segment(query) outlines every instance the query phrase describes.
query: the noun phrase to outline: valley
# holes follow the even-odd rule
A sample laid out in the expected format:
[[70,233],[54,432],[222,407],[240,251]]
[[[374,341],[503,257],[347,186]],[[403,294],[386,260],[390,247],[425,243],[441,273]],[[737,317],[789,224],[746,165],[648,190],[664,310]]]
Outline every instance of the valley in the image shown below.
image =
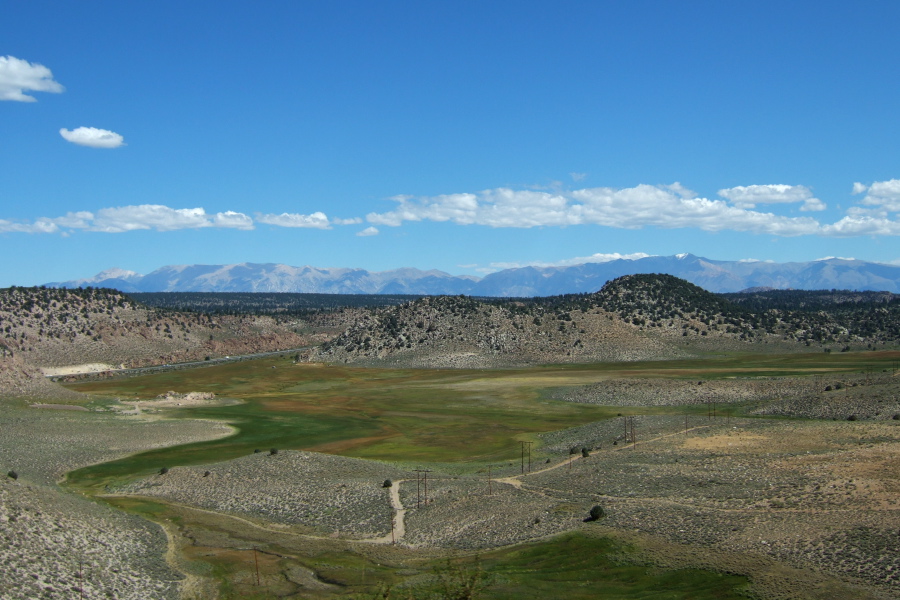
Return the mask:
[[[9,598],[221,598],[653,597],[661,589],[674,598],[893,598],[899,596],[900,453],[900,350],[890,332],[877,328],[862,336],[858,322],[819,311],[799,327],[796,312],[757,318],[671,282],[639,279],[593,296],[501,305],[455,297],[418,299],[394,306],[326,313],[290,326],[326,344],[288,352],[296,337],[267,338],[282,354],[126,376],[112,370],[57,383],[42,378],[26,395],[7,392],[0,405],[0,467],[10,472],[0,486],[0,532],[10,549],[0,556],[4,580],[17,582]],[[42,354],[42,337],[23,350],[21,334],[6,350],[27,380],[37,358],[50,367],[55,349]],[[18,311],[15,319],[40,332],[40,318]],[[85,343],[80,363],[99,361],[104,356]],[[246,331],[234,335],[249,347],[254,339]],[[585,348],[563,354],[576,338]],[[173,324],[187,317],[159,312]]]

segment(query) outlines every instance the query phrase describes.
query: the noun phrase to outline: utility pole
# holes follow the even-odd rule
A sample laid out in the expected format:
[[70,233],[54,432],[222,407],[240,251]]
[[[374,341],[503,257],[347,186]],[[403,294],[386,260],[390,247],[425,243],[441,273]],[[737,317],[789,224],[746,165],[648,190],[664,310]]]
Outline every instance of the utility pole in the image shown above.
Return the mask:
[[492,495],[492,484],[491,471],[491,467],[489,464],[488,469],[488,477],[489,491],[489,495]]
[[527,446],[528,466],[528,472],[531,473],[531,447],[534,442],[528,441],[520,441],[521,447],[521,471],[524,475],[525,471],[525,464],[526,448]]
[[533,442],[529,441],[527,443],[528,465],[528,470],[529,474],[532,470],[531,455],[531,450]]
[[417,508],[420,508],[420,481],[424,481],[424,504],[428,505],[427,486],[427,473],[432,472],[427,469],[423,469],[419,468],[414,470],[417,474]]

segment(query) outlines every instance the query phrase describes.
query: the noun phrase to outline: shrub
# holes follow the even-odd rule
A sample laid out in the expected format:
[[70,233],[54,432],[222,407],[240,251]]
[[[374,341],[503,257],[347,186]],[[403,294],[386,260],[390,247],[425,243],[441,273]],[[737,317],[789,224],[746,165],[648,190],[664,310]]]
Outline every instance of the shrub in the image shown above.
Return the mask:
[[586,521],[596,521],[601,519],[605,517],[605,511],[601,505],[595,505],[590,509],[589,513],[589,517]]
[[392,487],[392,481],[389,479],[385,479],[382,485],[383,488],[388,488]]
[[203,477],[207,477],[211,474],[210,471],[205,471]]
[[857,420],[857,416],[853,414],[847,417],[847,420],[850,421],[855,421]]
[[278,449],[276,448],[271,448],[269,453],[271,457],[278,454]]
[[7,474],[8,477],[14,480],[18,479],[18,475],[16,471],[14,470],[10,470]]
[[582,448],[581,451],[582,457],[585,458],[589,457],[590,455],[590,451],[586,448]]
[[161,475],[165,475],[167,472],[168,474],[169,469],[168,467],[163,467],[159,470],[159,474]]

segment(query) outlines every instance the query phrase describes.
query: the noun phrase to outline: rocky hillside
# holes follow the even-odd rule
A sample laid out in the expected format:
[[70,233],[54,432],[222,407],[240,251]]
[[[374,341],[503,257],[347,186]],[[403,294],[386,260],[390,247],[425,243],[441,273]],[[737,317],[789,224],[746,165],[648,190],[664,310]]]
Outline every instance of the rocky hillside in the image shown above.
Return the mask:
[[562,362],[583,362],[595,360],[636,360],[656,357],[667,351],[667,347],[599,307],[564,304],[543,306],[524,302],[485,302],[462,296],[444,296],[421,299],[388,309],[367,311],[341,335],[324,345],[314,359],[330,361],[384,361],[413,366],[461,367],[494,366]]
[[295,348],[324,341],[344,325],[339,320],[332,323],[315,324],[296,318],[243,315],[209,315],[198,313],[169,311],[149,308],[114,290],[90,288],[70,290],[14,287],[0,290],[0,352],[32,367],[56,367],[96,362],[130,366],[141,366],[240,354]]
[[854,311],[769,308],[762,301],[747,307],[671,275],[628,275],[609,282],[598,293],[516,300],[478,300],[464,296],[425,298],[393,307],[365,312],[346,331],[324,346],[315,359],[349,362],[383,362],[416,366],[495,366],[602,360],[636,360],[688,356],[706,352],[730,352],[757,349],[788,351],[823,351],[874,348],[897,344],[900,325],[900,303],[857,304]]

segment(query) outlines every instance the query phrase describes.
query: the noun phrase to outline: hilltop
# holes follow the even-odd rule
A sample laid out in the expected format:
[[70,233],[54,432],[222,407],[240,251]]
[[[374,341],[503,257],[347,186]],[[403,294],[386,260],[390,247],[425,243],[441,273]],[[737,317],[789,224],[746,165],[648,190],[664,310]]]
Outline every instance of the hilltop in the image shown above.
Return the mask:
[[392,296],[347,297],[355,307],[338,307],[339,296],[275,294],[157,294],[143,297],[168,308],[148,306],[117,290],[94,288],[11,288],[0,291],[0,351],[7,359],[4,390],[36,386],[35,369],[96,363],[118,367],[138,367],[305,347],[302,358],[311,361],[442,367],[491,367],[571,362],[647,360],[746,351],[834,351],[884,348],[900,339],[900,296],[886,292],[866,292],[761,290],[736,294],[714,294],[673,275],[641,274],[616,278],[594,293],[532,298],[476,298],[462,295],[426,297]]
[[757,294],[718,295],[668,274],[628,275],[609,282],[597,293],[513,300],[475,299],[463,296],[418,299],[394,307],[370,309],[341,334],[323,346],[315,359],[367,363],[385,362],[415,366],[501,366],[564,362],[643,360],[692,356],[710,352],[766,351],[824,351],[873,348],[896,342],[900,333],[900,299],[892,294],[856,295],[853,303],[834,302],[824,311],[821,301],[811,303],[815,310],[779,297],[780,308],[770,307],[764,296]]

